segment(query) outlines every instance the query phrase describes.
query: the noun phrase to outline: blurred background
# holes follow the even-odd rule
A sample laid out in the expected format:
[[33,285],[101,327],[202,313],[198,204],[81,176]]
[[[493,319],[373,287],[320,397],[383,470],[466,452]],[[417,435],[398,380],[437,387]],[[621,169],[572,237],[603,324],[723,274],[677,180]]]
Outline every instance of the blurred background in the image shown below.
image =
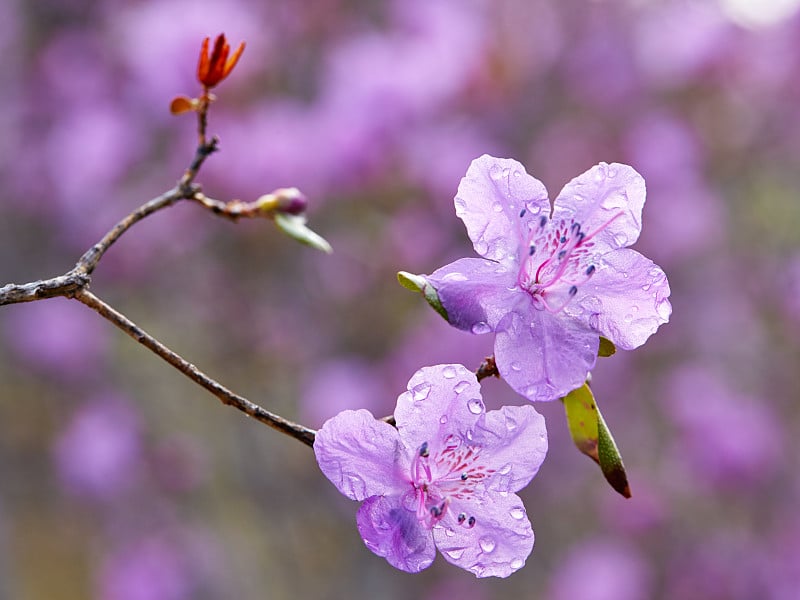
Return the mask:
[[[200,40],[224,31],[232,44],[248,42],[240,64],[218,91],[208,127],[222,142],[198,178],[208,195],[249,200],[280,186],[297,186],[309,196],[311,225],[334,245],[331,257],[300,246],[263,221],[232,224],[191,205],[173,207],[137,225],[104,257],[93,280],[92,290],[214,378],[265,407],[315,428],[343,408],[362,407],[387,415],[412,373],[422,365],[460,361],[473,370],[492,349],[492,338],[455,331],[394,279],[397,270],[425,273],[473,251],[451,202],[470,161],[484,152],[518,159],[556,195],[561,186],[599,161],[630,163],[646,177],[648,189],[643,235],[635,247],[665,268],[672,286],[673,317],[642,349],[598,361],[593,387],[626,461],[634,498],[625,501],[606,485],[597,468],[571,445],[560,403],[537,405],[549,424],[550,456],[523,496],[538,539],[525,568],[506,580],[479,580],[439,559],[416,577],[396,571],[364,547],[355,527],[356,504],[342,497],[320,474],[310,449],[229,409],[83,306],[66,298],[0,308],[0,599],[131,600],[346,598],[487,600],[507,597],[588,600],[797,598],[800,581],[800,461],[794,441],[800,433],[800,49],[799,0],[507,0],[500,2],[461,0],[228,0],[3,0],[0,4],[0,42],[4,86],[0,101],[0,285],[62,274],[123,215],[174,185],[195,150],[194,117],[168,114],[171,97],[199,92],[194,75]],[[498,380],[483,384],[488,407],[524,402]]]

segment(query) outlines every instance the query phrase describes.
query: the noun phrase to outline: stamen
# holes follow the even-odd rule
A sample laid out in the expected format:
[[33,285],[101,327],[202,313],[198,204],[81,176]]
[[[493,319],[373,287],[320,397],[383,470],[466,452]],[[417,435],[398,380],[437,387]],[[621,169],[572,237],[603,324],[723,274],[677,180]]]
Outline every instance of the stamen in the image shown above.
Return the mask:
[[529,249],[529,256],[533,256],[534,255],[536,251],[536,247],[533,245],[531,245]]
[[544,228],[547,223],[549,217],[545,216],[540,217],[539,226],[540,228]]
[[578,290],[577,286],[573,285],[572,285],[568,292],[570,297],[574,297],[576,294]]
[[590,265],[586,270],[585,274],[588,276],[590,276],[596,271],[596,267],[594,265]]
[[558,254],[558,260],[561,260],[566,256],[567,252],[566,250],[561,250]]
[[426,440],[421,446],[419,452],[419,456],[422,457],[428,457],[429,455],[428,443]]
[[562,244],[566,243],[567,239],[568,238],[564,235],[562,235],[560,239],[560,243]]
[[460,512],[457,518],[457,522],[460,524],[463,524],[466,520],[467,519],[467,515],[466,514],[462,512],[461,514]]
[[474,516],[470,516],[468,522],[467,521],[467,526],[470,528],[474,527],[475,523],[476,523],[476,519]]
[[468,476],[466,472],[465,472],[461,474],[460,478],[462,481],[466,481],[468,478]]
[[520,218],[524,217],[524,216],[526,213],[526,209],[523,208],[520,212],[519,215]]

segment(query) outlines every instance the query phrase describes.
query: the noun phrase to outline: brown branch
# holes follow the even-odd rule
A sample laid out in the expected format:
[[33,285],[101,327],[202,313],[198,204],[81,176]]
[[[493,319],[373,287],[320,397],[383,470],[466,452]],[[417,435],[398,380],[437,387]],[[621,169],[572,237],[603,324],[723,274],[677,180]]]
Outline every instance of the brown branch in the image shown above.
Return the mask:
[[123,218],[96,243],[83,254],[72,270],[60,276],[23,284],[8,284],[0,288],[0,305],[28,302],[61,296],[76,299],[116,326],[219,399],[222,403],[233,407],[262,423],[312,446],[316,431],[285,419],[234,393],[201,371],[139,327],[124,315],[88,291],[92,273],[107,250],[135,224],[156,212],[183,200],[193,200],[211,212],[235,220],[242,217],[269,217],[268,204],[283,199],[293,200],[301,194],[296,190],[277,190],[274,194],[265,196],[253,203],[232,202],[224,203],[205,197],[194,181],[203,163],[217,148],[217,137],[206,139],[207,111],[213,97],[205,89],[198,113],[198,144],[193,159],[174,188],[149,201]]
[[223,404],[234,407],[256,420],[270,427],[297,439],[310,446],[314,443],[316,431],[285,419],[234,393],[204,373],[142,329],[124,315],[98,298],[85,288],[81,288],[72,296],[77,300],[93,310],[134,339],[146,347],[190,379],[217,397]]

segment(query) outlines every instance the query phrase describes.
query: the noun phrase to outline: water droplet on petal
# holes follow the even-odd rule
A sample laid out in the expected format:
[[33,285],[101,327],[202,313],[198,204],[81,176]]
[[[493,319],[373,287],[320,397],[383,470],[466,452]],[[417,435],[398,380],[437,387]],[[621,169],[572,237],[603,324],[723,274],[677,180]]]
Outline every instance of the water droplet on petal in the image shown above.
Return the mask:
[[353,474],[347,474],[346,477],[345,486],[349,491],[351,496],[358,498],[364,497],[366,493],[366,485],[364,481],[360,476]]
[[648,284],[644,284],[641,288],[645,292],[650,290],[652,286],[650,285],[652,284],[646,283]]
[[483,551],[487,553],[491,553],[496,547],[496,542],[490,537],[487,536],[480,538],[479,543],[480,547]]
[[451,558],[455,560],[459,560],[463,555],[464,551],[464,549],[453,549],[455,550],[450,550],[446,551],[447,555]]
[[516,570],[520,569],[524,564],[523,560],[518,558],[514,558],[510,563],[511,568],[512,568]]
[[447,415],[442,415],[442,416],[439,420],[440,424],[444,425],[445,424],[447,423],[448,419]]
[[482,256],[488,252],[488,245],[486,242],[479,240],[474,243],[474,248],[477,253]]
[[450,379],[454,378],[456,376],[456,372],[455,367],[451,365],[448,365],[443,368],[442,373],[445,378]]
[[658,302],[656,306],[656,310],[658,314],[662,319],[666,320],[669,318],[671,311],[671,307],[669,301],[665,298]]
[[445,275],[442,279],[443,282],[447,281],[448,282],[454,282],[465,281],[468,279],[465,275],[461,273],[453,272],[454,273],[449,273]]
[[616,233],[613,237],[614,242],[619,246],[624,246],[627,244],[627,240],[628,240],[627,236],[621,233]]
[[513,519],[520,520],[522,520],[525,516],[525,512],[523,508],[519,507],[514,507],[509,511],[510,515]]
[[472,441],[474,436],[472,429],[468,429],[466,432],[466,437],[468,441]]
[[518,178],[522,175],[521,174],[519,170],[514,170],[513,172],[513,176],[516,178]]
[[512,362],[510,366],[511,370],[518,372],[522,370],[520,363],[516,362]]
[[421,401],[427,398],[431,388],[431,385],[427,383],[421,383],[411,388],[412,396],[415,401]]
[[501,468],[498,471],[499,474],[504,475],[508,474],[512,470],[512,466],[509,462],[508,464],[506,464]]
[[503,208],[501,204],[499,203],[494,203],[492,206],[492,208],[495,213],[499,213],[503,211]]
[[628,323],[632,322],[633,318],[633,314],[629,313],[624,316],[624,320],[627,324]]
[[455,535],[455,531],[451,528],[446,528],[445,531],[446,536],[451,537],[452,537]]
[[473,334],[480,335],[488,333],[491,331],[491,327],[487,323],[483,322],[478,322],[471,326],[471,331]]
[[462,392],[469,387],[470,383],[467,381],[460,381],[453,388],[456,393],[460,393]]
[[639,309],[638,305],[633,305],[631,306],[631,310],[633,313],[637,313],[639,310]]
[[484,405],[482,400],[476,398],[468,401],[468,408],[471,413],[476,415],[482,413],[484,409]]

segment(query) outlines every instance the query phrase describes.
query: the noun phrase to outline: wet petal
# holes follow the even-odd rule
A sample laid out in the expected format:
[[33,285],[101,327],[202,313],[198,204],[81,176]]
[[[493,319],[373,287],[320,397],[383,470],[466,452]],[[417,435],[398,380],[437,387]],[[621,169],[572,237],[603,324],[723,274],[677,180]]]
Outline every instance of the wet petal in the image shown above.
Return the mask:
[[583,174],[575,178],[564,187],[555,201],[553,218],[554,222],[563,219],[568,222],[572,220],[580,224],[582,232],[588,236],[587,242],[593,242],[593,253],[600,255],[610,250],[630,246],[638,239],[641,229],[641,216],[646,194],[644,179],[632,167],[617,163],[609,164],[601,163]]
[[557,399],[583,384],[590,369],[595,365],[600,337],[583,323],[562,313],[556,314],[532,308],[528,311],[510,314],[505,321],[499,324],[495,344],[495,358],[498,369],[502,377],[514,390],[533,401],[545,401]]
[[474,445],[481,447],[480,456],[481,465],[494,471],[494,475],[488,482],[489,491],[508,492],[515,492],[526,486],[536,474],[547,453],[548,441],[544,417],[537,412],[531,405],[524,406],[506,406],[499,410],[490,411],[476,425],[473,436]]
[[520,163],[511,159],[501,159],[484,155],[472,162],[465,176],[461,181],[455,201],[456,214],[464,223],[477,253],[485,258],[510,264],[519,264],[519,253],[523,247],[526,252],[528,224],[544,215],[549,215],[550,207],[546,189],[542,183],[528,174]]
[[[530,554],[534,544],[534,535],[522,501],[515,493],[492,494],[483,498],[480,504],[453,502],[445,518],[433,530],[433,536],[437,547],[447,561],[473,573],[478,577],[506,577],[521,568]],[[471,529],[458,523],[458,515],[462,513],[475,516],[475,524]]]
[[661,325],[669,320],[671,312],[669,283],[663,270],[641,254],[631,249],[622,249],[605,255],[600,267],[591,279],[582,286],[572,305],[568,306],[567,311],[579,314],[589,325],[623,349],[630,350],[643,344]]
[[425,441],[430,445],[432,454],[447,443],[448,436],[457,436],[462,440],[486,411],[481,397],[480,386],[474,374],[461,365],[452,364],[424,367],[415,373],[408,384],[407,391],[399,396],[394,415],[400,436],[410,451],[415,453]]
[[399,445],[398,431],[387,423],[376,420],[369,411],[361,409],[356,411],[346,410],[326,422],[316,435],[314,449],[317,461],[322,471],[341,493],[354,500],[362,500],[374,495],[381,495],[400,490],[405,482],[399,475],[395,467]]
[[435,548],[431,532],[423,528],[414,513],[402,507],[399,496],[388,497],[372,496],[362,504],[357,514],[358,529],[367,547],[377,555],[385,558],[392,566],[407,572],[418,572],[430,566],[435,557]]
[[508,269],[501,264],[483,259],[463,258],[443,267],[426,277],[436,290],[451,324],[458,328],[480,334],[491,332],[515,303],[515,299],[524,300],[528,295],[517,286],[517,269]]

